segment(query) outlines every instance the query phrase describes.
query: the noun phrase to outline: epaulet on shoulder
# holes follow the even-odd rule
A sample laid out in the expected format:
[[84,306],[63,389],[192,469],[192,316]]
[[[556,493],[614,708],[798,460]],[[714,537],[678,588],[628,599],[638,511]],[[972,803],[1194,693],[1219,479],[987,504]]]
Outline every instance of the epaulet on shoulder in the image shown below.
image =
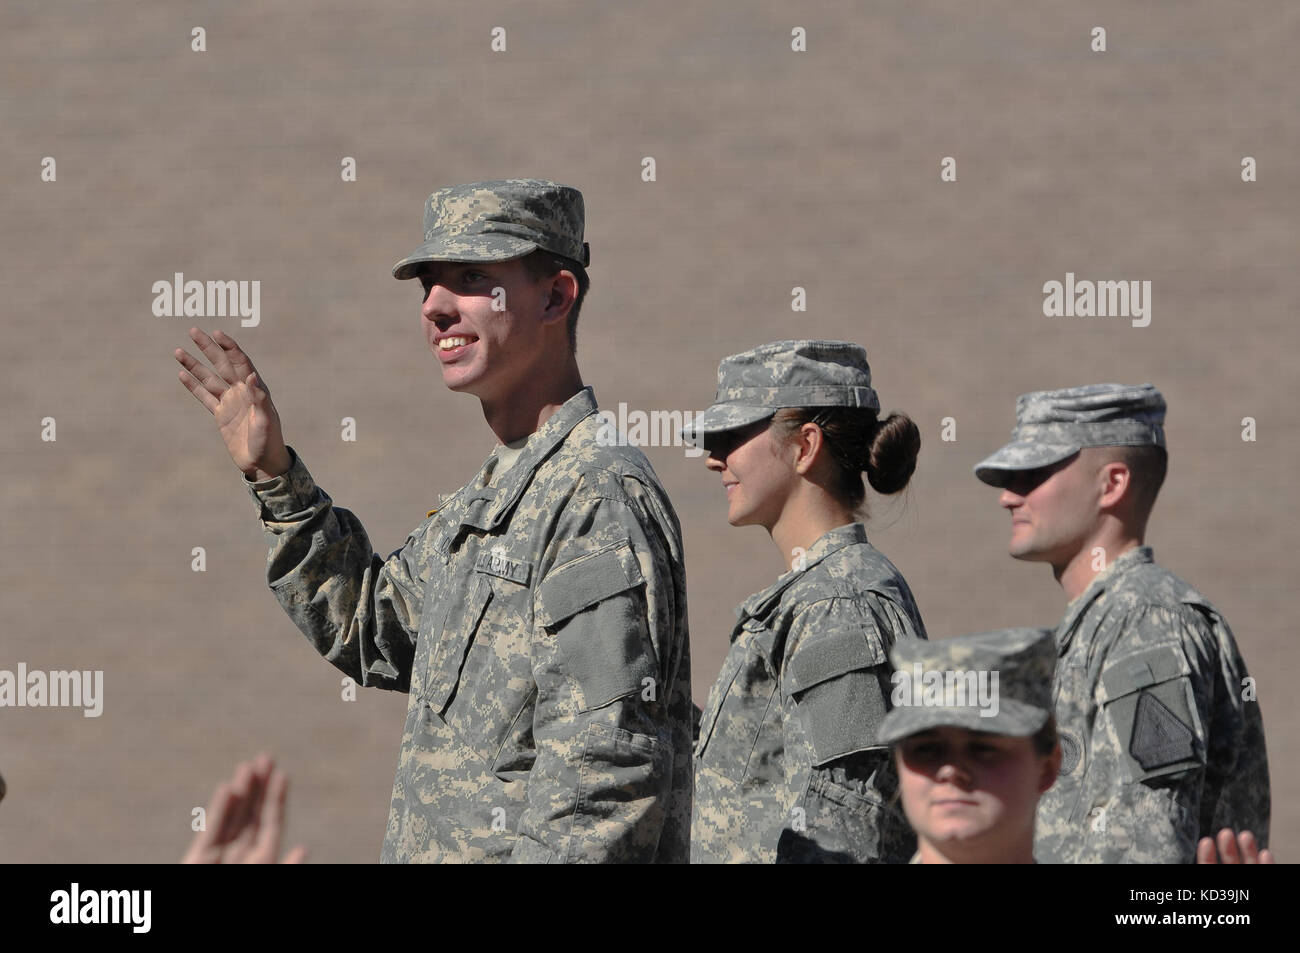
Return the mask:
[[1138,596],[1137,605],[1152,607],[1162,607],[1174,611],[1185,606],[1193,606],[1217,614],[1217,610],[1213,603],[1192,585],[1171,571],[1155,563],[1148,563],[1134,576],[1133,583],[1127,588]]
[[575,485],[579,488],[578,495],[593,494],[607,497],[624,498],[626,494],[622,481],[627,471],[617,465],[617,461],[610,460],[598,461],[587,461],[588,465],[578,469],[575,474]]
[[438,513],[438,508],[434,508],[426,512],[426,518],[433,516],[437,511]]

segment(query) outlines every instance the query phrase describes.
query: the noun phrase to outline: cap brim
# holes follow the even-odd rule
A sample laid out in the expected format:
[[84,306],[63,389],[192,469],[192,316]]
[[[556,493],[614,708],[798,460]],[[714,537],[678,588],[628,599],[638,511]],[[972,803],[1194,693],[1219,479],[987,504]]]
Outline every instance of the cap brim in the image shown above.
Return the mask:
[[1006,445],[974,467],[974,474],[984,483],[1001,488],[1006,486],[1014,472],[1038,469],[1062,461],[1079,452],[1080,447],[1071,445],[1049,444],[1026,442],[1014,442]]
[[417,276],[421,264],[437,261],[466,262],[498,262],[511,260],[531,253],[539,247],[536,243],[505,234],[484,234],[475,236],[437,237],[420,245],[409,255],[395,264],[392,271],[395,278],[404,280]]
[[681,436],[684,441],[693,445],[701,446],[713,435],[726,431],[741,428],[773,416],[776,412],[775,408],[743,405],[728,403],[712,405],[696,415],[693,424],[682,428]]
[[877,732],[877,744],[892,744],[904,738],[924,731],[942,727],[958,727],[966,730],[1013,736],[1029,736],[1041,729],[1048,719],[1049,711],[1015,699],[1000,699],[996,715],[985,715],[978,707],[968,706],[957,708],[918,705],[894,707],[883,719]]

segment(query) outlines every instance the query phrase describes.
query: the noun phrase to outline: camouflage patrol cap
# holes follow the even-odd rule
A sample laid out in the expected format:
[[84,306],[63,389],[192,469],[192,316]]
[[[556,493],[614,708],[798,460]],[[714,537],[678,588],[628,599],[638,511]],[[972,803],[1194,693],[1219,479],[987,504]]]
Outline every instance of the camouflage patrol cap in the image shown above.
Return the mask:
[[681,431],[683,439],[692,443],[703,442],[711,434],[743,427],[774,415],[777,410],[790,407],[850,407],[879,410],[878,396],[872,386],[865,349],[851,342],[816,340],[788,340],[770,343],[724,358],[719,366],[717,391],[713,404]]
[[541,179],[506,179],[451,186],[433,192],[425,203],[423,221],[424,242],[392,268],[394,277],[405,280],[416,276],[421,264],[432,261],[495,262],[517,259],[540,248],[588,266],[590,260],[589,245],[583,241],[585,203],[578,189]]
[[981,481],[996,487],[1006,487],[1012,472],[1036,469],[1067,459],[1086,446],[1165,446],[1163,423],[1166,407],[1163,395],[1152,385],[1095,384],[1057,390],[1032,392],[1017,398],[1017,422],[1012,434],[1012,441],[975,466],[973,471]]
[[1057,653],[1052,629],[1023,627],[997,630],[937,640],[908,639],[897,641],[890,655],[894,667],[891,711],[884,718],[877,733],[877,742],[888,745],[912,734],[942,726],[1014,736],[1030,736],[1044,726],[1052,710],[1051,691]]

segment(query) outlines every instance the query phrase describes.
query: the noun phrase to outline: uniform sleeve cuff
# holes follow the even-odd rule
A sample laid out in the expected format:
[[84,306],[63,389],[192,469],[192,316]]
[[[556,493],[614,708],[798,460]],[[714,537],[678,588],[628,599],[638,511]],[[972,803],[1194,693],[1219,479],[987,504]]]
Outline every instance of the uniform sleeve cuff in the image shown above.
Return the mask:
[[296,452],[291,446],[286,445],[291,457],[291,466],[284,474],[262,481],[253,481],[243,474],[244,485],[257,505],[262,519],[283,521],[310,508],[318,493],[314,480]]

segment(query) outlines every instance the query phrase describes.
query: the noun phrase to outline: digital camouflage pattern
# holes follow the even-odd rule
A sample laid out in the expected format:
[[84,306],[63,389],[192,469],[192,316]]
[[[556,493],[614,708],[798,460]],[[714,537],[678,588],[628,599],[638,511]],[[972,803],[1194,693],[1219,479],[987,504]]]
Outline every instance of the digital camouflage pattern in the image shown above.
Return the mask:
[[[898,642],[889,655],[895,670],[894,708],[886,715],[878,734],[879,742],[890,745],[908,736],[942,726],[1013,736],[1031,736],[1044,726],[1052,710],[1052,682],[1056,659],[1055,643],[1051,629],[1018,627],[946,638],[938,641],[905,639]],[[983,707],[974,677],[985,673],[988,700],[996,703]]]
[[1262,848],[1268,841],[1270,791],[1262,718],[1246,668],[1227,623],[1208,600],[1175,575],[1153,564],[1151,547],[1139,545],[1118,556],[1070,606],[1055,635],[1059,654],[1053,698],[1064,753],[1060,778],[1039,802],[1034,853],[1041,862],[1192,863],[1199,837],[1215,835],[1222,827],[1254,831]]
[[272,543],[268,558],[268,582],[284,609],[322,655],[361,685],[410,693],[382,860],[386,862],[491,861],[684,862],[688,856],[692,780],[690,679],[683,555],[678,519],[649,463],[636,447],[599,445],[595,397],[589,387],[574,395],[535,433],[501,481],[488,485],[499,456],[492,454],[470,482],[425,519],[387,559],[375,553],[359,520],[319,489],[295,452],[290,471],[270,481],[247,484]]
[[584,196],[575,188],[540,179],[507,179],[457,185],[434,191],[425,202],[423,218],[423,243],[393,267],[393,276],[401,280],[416,277],[421,264],[431,261],[505,261],[523,256],[541,248],[589,266],[590,248],[584,241]]
[[1163,423],[1166,407],[1163,395],[1151,384],[1132,386],[1113,384],[1097,384],[1055,390],[1027,393],[1016,399],[1017,424],[1013,430],[1012,441],[974,467],[976,475],[983,482],[1000,487],[1005,486],[1011,471],[1038,469],[1066,459],[1088,446],[1143,445],[1165,446]]
[[872,384],[865,349],[851,342],[816,340],[775,341],[725,358],[719,364],[717,392],[713,404],[697,415],[693,424],[683,428],[682,437],[690,443],[706,443],[709,434],[740,428],[772,416],[780,408],[841,406],[877,410],[881,406]]
[[691,835],[691,862],[906,862],[917,842],[896,801],[897,777],[891,758],[876,734],[888,708],[891,670],[886,656],[894,642],[926,637],[921,617],[906,582],[886,557],[869,544],[862,523],[852,523],[826,533],[802,555],[802,564],[741,604],[725,662],[702,717],[696,752],[695,806]]

